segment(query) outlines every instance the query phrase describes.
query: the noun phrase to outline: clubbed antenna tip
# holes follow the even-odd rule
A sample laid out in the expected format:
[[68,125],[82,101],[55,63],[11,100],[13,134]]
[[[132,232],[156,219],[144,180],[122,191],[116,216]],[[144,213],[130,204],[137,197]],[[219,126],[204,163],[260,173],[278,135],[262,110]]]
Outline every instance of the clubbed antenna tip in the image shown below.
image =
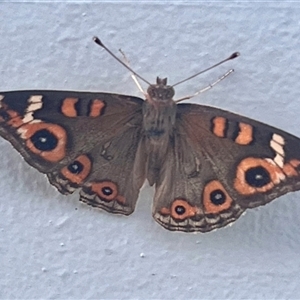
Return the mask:
[[93,41],[97,44],[102,47],[104,46],[100,39],[96,36],[94,36],[93,39]]
[[233,59],[241,55],[240,54],[239,52],[235,52],[227,59]]

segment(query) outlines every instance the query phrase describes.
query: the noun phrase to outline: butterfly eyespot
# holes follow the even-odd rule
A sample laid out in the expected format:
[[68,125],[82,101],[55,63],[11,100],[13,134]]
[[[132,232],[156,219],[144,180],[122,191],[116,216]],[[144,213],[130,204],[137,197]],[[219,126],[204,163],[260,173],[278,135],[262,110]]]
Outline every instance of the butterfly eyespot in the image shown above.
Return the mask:
[[260,188],[268,184],[271,180],[270,175],[266,169],[260,166],[257,167],[248,169],[245,173],[245,179],[247,183],[251,186]]
[[83,164],[77,160],[75,161],[66,168],[72,173],[75,174],[80,174],[84,168]]
[[113,189],[108,186],[107,187],[103,187],[101,190],[104,195],[107,196],[111,196],[109,195],[113,194]]
[[185,207],[181,205],[179,205],[174,208],[175,212],[179,215],[183,215],[186,211]]
[[220,189],[219,189],[212,191],[210,194],[210,199],[211,203],[213,203],[215,205],[220,205],[224,204],[226,200],[226,196],[224,192]]
[[56,148],[58,143],[58,140],[56,136],[52,133],[46,129],[42,129],[38,131],[37,131],[32,135],[30,139],[35,148],[41,151],[50,151]]
[[236,172],[236,177],[234,181],[234,187],[240,194],[247,195],[251,195],[260,192],[266,192],[273,188],[275,184],[276,185],[286,178],[286,177],[282,170],[274,163],[269,159],[265,159],[249,157],[242,160],[237,167]]
[[[174,219],[183,220],[187,218],[192,217],[196,215],[198,211],[198,208],[190,205],[186,200],[182,199],[175,199],[171,206],[170,213],[170,214]],[[161,210],[164,211],[164,209]]]
[[81,155],[75,159],[72,163],[62,169],[61,172],[62,175],[73,183],[77,184],[81,184],[87,177],[90,173],[92,164],[90,158],[86,155]]
[[204,208],[206,214],[216,214],[228,209],[229,209],[233,202],[232,198],[230,197],[223,186],[220,182],[216,180],[211,180],[213,181],[208,182],[204,188],[203,193],[202,199]]
[[101,182],[93,183],[91,187],[92,191],[96,193],[101,199],[108,201],[114,200],[118,195],[118,189],[116,184],[110,181],[103,181]]
[[42,158],[46,160],[51,162],[55,162],[59,161],[65,157],[66,146],[67,140],[67,135],[65,130],[61,126],[54,124],[39,122],[26,124],[20,127],[17,131],[20,135],[22,139],[26,140],[26,145],[30,151],[38,155]]

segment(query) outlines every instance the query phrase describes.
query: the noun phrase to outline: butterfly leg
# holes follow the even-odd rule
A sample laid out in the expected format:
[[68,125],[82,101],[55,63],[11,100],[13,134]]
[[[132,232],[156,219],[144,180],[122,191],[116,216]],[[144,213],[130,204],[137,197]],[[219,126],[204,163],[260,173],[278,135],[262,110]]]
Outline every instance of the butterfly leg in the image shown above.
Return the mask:
[[[135,75],[133,74],[131,74],[131,77],[135,83],[141,93],[142,92],[145,96],[146,94],[146,93],[142,88]],[[130,63],[124,52],[120,49],[119,50],[123,57],[126,64],[127,65],[128,65],[129,67]]]
[[231,69],[228,71],[217,80],[214,82],[203,88],[197,92],[192,95],[186,96],[175,101],[177,103],[186,100],[190,99],[202,93],[203,93],[212,88],[217,84],[220,82],[232,73],[235,71],[232,69]]

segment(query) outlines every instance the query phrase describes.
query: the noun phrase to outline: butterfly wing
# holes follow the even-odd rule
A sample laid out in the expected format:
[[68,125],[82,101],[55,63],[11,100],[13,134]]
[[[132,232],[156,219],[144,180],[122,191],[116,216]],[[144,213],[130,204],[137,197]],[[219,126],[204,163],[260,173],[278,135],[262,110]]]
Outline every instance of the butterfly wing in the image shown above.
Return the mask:
[[[142,116],[141,112],[143,100],[138,98],[113,94],[61,91],[16,91],[0,93],[0,134],[15,147],[29,164],[48,176],[49,180],[61,193],[66,194],[72,193],[76,188],[82,188],[80,195],[80,200],[94,206],[103,208],[114,213],[130,214],[134,209],[139,190],[144,181],[142,153],[138,149],[141,131]],[[136,168],[140,171],[133,172]]]
[[256,207],[267,203],[283,194],[300,189],[300,139],[280,130],[253,120],[220,109],[192,104],[181,104],[177,106],[176,129],[173,137],[170,142],[167,156],[155,181],[156,189],[153,211],[153,216],[161,225],[170,230],[206,232],[226,225],[234,221],[248,208]]

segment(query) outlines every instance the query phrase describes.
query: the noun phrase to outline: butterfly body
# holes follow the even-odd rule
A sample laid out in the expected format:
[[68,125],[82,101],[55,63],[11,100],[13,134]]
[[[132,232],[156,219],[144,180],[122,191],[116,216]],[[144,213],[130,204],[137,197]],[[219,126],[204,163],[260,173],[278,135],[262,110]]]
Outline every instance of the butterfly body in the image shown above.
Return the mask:
[[263,205],[288,192],[300,189],[300,140],[286,132],[247,118],[215,108],[196,104],[178,104],[173,100],[174,90],[165,79],[158,78],[156,83],[148,88],[146,100],[130,96],[105,93],[95,93],[64,91],[20,91],[0,93],[0,135],[11,143],[31,166],[46,174],[50,182],[63,194],[69,194],[80,188],[80,201],[109,212],[130,215],[134,210],[140,189],[147,178],[151,186],[155,184],[155,193],[153,206],[153,216],[156,221],[167,229],[189,232],[199,231],[206,232],[226,225],[236,220],[246,209]]

